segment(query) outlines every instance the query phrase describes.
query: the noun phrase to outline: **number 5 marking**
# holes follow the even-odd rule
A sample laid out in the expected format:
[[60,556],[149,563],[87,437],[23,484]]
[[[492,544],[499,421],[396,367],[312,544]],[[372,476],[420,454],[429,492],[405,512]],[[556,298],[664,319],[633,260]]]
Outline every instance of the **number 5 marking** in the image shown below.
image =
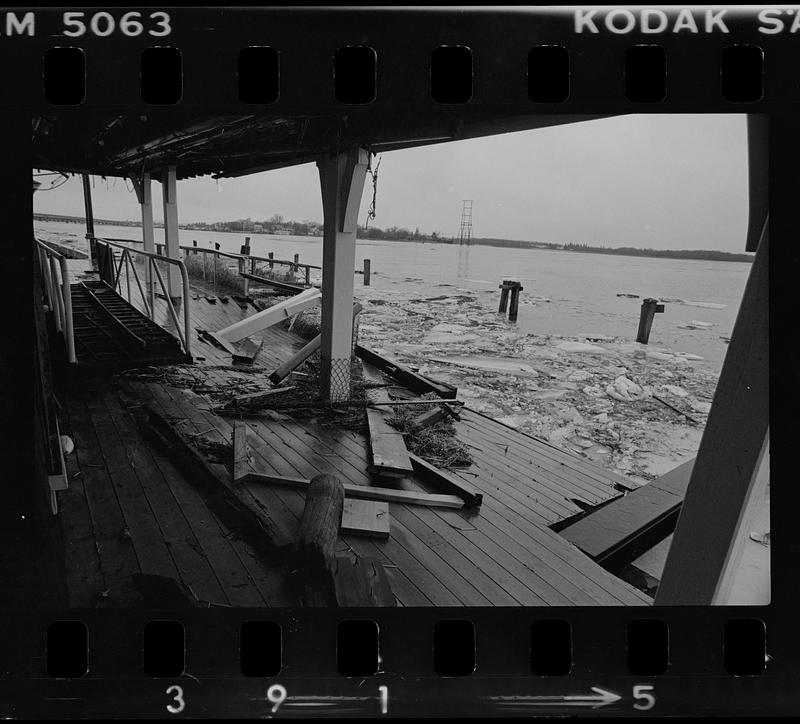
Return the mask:
[[183,700],[184,693],[181,686],[173,685],[166,689],[166,695],[174,695],[174,700],[175,704],[170,704],[166,705],[167,711],[172,714],[176,714],[180,713],[184,710],[186,705],[184,699]]
[[651,709],[654,707],[656,699],[650,692],[655,688],[651,685],[635,685],[633,688],[633,698],[639,700],[636,704],[633,705],[635,709],[643,711]]

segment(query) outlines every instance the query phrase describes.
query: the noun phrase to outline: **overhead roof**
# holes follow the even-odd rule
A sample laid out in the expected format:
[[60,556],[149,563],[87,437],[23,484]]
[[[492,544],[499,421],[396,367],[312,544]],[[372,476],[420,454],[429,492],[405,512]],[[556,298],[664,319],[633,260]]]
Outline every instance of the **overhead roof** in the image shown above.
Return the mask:
[[305,163],[347,146],[362,145],[376,152],[571,123],[607,117],[603,115],[557,115],[512,113],[481,108],[443,106],[426,109],[422,114],[417,106],[376,106],[350,107],[339,113],[328,108],[312,114],[307,108],[249,115],[210,115],[192,111],[156,109],[146,113],[82,112],[36,116],[33,121],[33,166],[57,171],[89,173],[110,176],[137,176],[148,170],[156,179],[163,166],[176,165],[179,179],[209,174],[219,177],[236,176]]

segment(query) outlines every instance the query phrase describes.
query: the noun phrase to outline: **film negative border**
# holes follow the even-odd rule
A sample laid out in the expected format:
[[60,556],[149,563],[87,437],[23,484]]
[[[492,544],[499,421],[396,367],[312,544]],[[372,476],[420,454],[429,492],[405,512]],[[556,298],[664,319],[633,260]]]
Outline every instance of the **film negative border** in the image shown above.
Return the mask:
[[[63,12],[36,10],[32,27],[25,13],[6,14],[0,59],[7,71],[1,103],[7,163],[0,190],[9,210],[7,234],[20,239],[30,236],[30,116],[35,113],[83,113],[112,108],[163,115],[278,113],[313,108],[349,116],[342,141],[357,142],[370,113],[428,109],[438,118],[452,119],[451,138],[467,137],[489,107],[511,115],[539,113],[720,112],[763,113],[770,119],[770,386],[774,470],[791,469],[791,416],[796,408],[797,357],[791,346],[793,280],[799,268],[795,250],[798,152],[796,104],[800,98],[793,13],[787,8],[727,12],[724,22],[691,9],[676,33],[680,10],[663,9],[668,24],[662,32],[642,32],[643,12],[611,8],[578,17],[575,10],[333,10],[164,10],[171,33],[162,37],[145,30],[132,38],[117,30],[126,11],[84,11],[85,34],[65,36]],[[783,479],[773,489],[772,605],[765,607],[667,607],[615,609],[357,609],[142,611],[15,611],[1,618],[3,715],[9,717],[182,716],[349,715],[509,715],[587,711],[618,714],[755,713],[793,714],[797,712],[798,628],[792,609],[797,535],[790,516],[798,495]],[[74,107],[46,103],[45,54],[52,47],[80,47],[86,71],[85,99]],[[377,672],[347,677],[337,670],[337,626],[344,621],[375,621],[381,646]],[[89,641],[86,676],[66,679],[48,676],[47,631],[58,621],[84,621]],[[253,46],[278,50],[279,82],[271,104],[242,103],[236,84],[238,54]],[[274,676],[244,676],[238,641],[243,622],[276,621],[281,631],[281,669]],[[337,51],[350,46],[375,51],[375,100],[370,103],[341,102],[334,85]],[[438,47],[469,47],[473,88],[454,102],[438,103],[431,97],[430,55]],[[144,635],[151,621],[181,621],[186,638],[184,668],[169,676],[145,675]],[[531,627],[541,620],[568,621],[572,653],[568,673],[558,677],[538,675],[532,662]],[[666,672],[631,673],[628,657],[636,642],[627,640],[628,627],[641,620],[667,623],[669,650]],[[528,58],[536,47],[563,47],[568,53],[570,86],[541,103],[532,100]],[[141,98],[142,52],[160,44],[180,51],[181,94]],[[625,85],[643,66],[626,59],[631,48],[661,48],[667,80],[662,101],[645,81],[646,99],[632,100]],[[750,78],[748,94],[735,101],[743,81],[727,86],[720,76],[726,48],[761,48],[764,94],[755,97],[751,59],[732,78]],[[732,669],[722,642],[728,625],[748,627],[736,640],[744,651],[760,651],[760,630],[767,636],[764,670]],[[450,651],[474,652],[474,670],[437,658],[433,645],[440,622],[470,621],[475,642],[456,628]],[[3,419],[10,468],[28,466],[26,440]],[[2,391],[10,409],[31,409],[27,391],[5,384]],[[7,333],[25,345],[32,333],[26,319],[9,319]],[[4,370],[30,368],[30,360],[21,351],[9,350]],[[646,60],[658,78],[662,57],[657,51]],[[644,634],[664,638],[658,623]],[[365,100],[360,91],[347,100]]]

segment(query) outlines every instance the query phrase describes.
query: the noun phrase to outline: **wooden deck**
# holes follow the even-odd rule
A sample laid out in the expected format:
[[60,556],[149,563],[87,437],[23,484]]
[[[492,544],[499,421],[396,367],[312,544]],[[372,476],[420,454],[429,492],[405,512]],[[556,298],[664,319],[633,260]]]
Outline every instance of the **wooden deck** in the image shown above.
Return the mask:
[[[178,580],[199,605],[268,606],[296,605],[283,586],[284,560],[267,560],[226,525],[206,498],[169,459],[168,451],[147,437],[141,422],[143,405],[150,405],[184,432],[213,443],[230,444],[233,419],[216,414],[204,389],[260,384],[269,388],[268,372],[304,343],[281,328],[263,332],[264,344],[253,371],[231,370],[229,353],[205,343],[194,341],[195,365],[161,368],[181,372],[177,376],[154,371],[150,379],[135,379],[135,374],[84,382],[65,399],[65,433],[73,436],[77,450],[68,457],[70,488],[58,494],[67,549],[67,574],[72,606],[132,605],[139,595],[131,581],[137,572]],[[471,446],[475,464],[454,474],[483,494],[483,505],[477,510],[457,510],[390,503],[391,531],[387,540],[351,535],[339,537],[339,551],[382,561],[399,606],[649,605],[652,599],[606,571],[550,527],[620,495],[636,485],[468,409],[456,425],[458,437]],[[251,471],[304,478],[326,471],[353,485],[376,485],[370,469],[369,442],[362,433],[312,422],[261,416],[248,418]],[[304,491],[274,484],[247,483],[244,492],[261,506],[276,544],[286,546],[295,540],[304,504]],[[195,327],[213,331],[249,314],[234,302],[210,304],[203,298],[193,300]],[[410,487],[429,492],[440,492],[413,478]],[[221,476],[231,473],[215,463]]]

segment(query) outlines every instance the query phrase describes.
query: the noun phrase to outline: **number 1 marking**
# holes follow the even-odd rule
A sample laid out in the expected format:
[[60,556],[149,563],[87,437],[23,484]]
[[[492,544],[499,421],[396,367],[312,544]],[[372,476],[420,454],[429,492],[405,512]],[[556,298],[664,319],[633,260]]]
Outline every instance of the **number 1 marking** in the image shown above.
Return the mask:
[[379,686],[381,709],[381,714],[387,714],[388,708],[388,686],[384,685]]

